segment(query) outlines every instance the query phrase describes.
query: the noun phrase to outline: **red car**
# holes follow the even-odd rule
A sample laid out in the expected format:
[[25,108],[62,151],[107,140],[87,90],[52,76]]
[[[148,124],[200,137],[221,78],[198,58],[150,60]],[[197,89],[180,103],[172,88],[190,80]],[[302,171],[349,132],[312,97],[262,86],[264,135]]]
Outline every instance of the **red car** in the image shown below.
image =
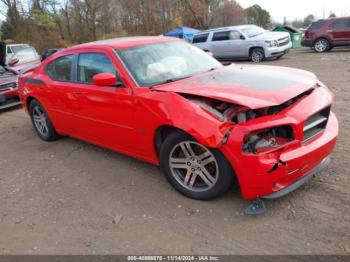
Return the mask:
[[168,181],[181,193],[194,199],[210,199],[225,193],[234,183],[236,177],[244,198],[250,199],[279,197],[298,187],[327,166],[330,155],[335,145],[338,132],[338,122],[331,110],[333,95],[329,90],[312,72],[282,67],[234,64],[225,67],[209,55],[194,46],[177,39],[162,37],[134,37],[100,41],[71,47],[47,58],[41,66],[21,77],[19,92],[24,108],[30,115],[35,131],[42,140],[51,141],[66,135],[102,146],[160,166]]
[[305,46],[311,47],[317,52],[323,52],[331,50],[333,47],[344,46],[350,46],[350,17],[342,17],[338,18],[331,18],[327,19],[319,20],[311,24],[311,25],[307,30],[302,40],[302,45]]

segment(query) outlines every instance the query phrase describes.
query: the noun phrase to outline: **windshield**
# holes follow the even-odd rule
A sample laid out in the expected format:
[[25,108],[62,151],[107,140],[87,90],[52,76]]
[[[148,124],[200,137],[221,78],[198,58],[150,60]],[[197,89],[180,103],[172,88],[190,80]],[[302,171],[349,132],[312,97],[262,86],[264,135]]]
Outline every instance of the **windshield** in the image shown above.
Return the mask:
[[21,51],[26,49],[30,49],[31,48],[27,45],[14,45],[16,46],[11,46],[11,49],[13,53],[17,53]]
[[148,87],[188,77],[223,66],[219,62],[198,48],[182,41],[170,41],[162,43],[140,46],[118,51],[120,57],[134,78],[140,86]]
[[246,27],[245,27],[241,29],[242,32],[250,38],[264,33],[266,31],[262,28],[254,25]]

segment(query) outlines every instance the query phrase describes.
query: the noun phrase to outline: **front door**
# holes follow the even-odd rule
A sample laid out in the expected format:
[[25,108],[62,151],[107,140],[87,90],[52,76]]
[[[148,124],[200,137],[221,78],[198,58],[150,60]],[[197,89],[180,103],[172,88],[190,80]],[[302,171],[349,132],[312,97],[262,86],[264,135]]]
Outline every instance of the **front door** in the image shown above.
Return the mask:
[[109,86],[97,86],[92,83],[93,76],[99,73],[112,73],[116,75],[118,80],[118,74],[115,65],[106,53],[96,52],[92,51],[78,54],[76,65],[76,81],[68,91],[68,95],[71,99],[70,110],[75,119],[75,123],[72,132],[74,136],[112,149],[126,151],[134,151],[130,146],[133,139],[134,128],[133,123],[132,90],[128,87],[123,85]]

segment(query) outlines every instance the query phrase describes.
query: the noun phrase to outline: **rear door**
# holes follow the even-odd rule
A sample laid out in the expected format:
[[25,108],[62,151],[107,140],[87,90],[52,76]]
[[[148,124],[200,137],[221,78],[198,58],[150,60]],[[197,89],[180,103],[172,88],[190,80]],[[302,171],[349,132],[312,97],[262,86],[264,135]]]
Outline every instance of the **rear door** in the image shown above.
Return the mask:
[[247,44],[242,34],[239,32],[235,30],[230,30],[226,31],[216,32],[213,34],[212,41],[212,51],[216,57],[223,58],[242,58],[246,56],[246,44]]
[[331,25],[330,33],[335,43],[335,45],[349,45],[350,43],[350,18],[343,18],[341,19],[335,19]]

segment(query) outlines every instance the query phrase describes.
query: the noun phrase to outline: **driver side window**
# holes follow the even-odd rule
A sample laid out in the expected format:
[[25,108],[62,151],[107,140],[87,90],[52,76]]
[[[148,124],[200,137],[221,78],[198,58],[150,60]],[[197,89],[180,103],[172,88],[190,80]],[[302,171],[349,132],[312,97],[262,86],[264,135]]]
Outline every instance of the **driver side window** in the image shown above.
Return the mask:
[[83,53],[79,55],[78,64],[78,81],[84,83],[92,83],[92,79],[94,75],[101,73],[111,73],[117,76],[116,70],[115,69],[112,63],[109,58],[105,55],[100,53]]

